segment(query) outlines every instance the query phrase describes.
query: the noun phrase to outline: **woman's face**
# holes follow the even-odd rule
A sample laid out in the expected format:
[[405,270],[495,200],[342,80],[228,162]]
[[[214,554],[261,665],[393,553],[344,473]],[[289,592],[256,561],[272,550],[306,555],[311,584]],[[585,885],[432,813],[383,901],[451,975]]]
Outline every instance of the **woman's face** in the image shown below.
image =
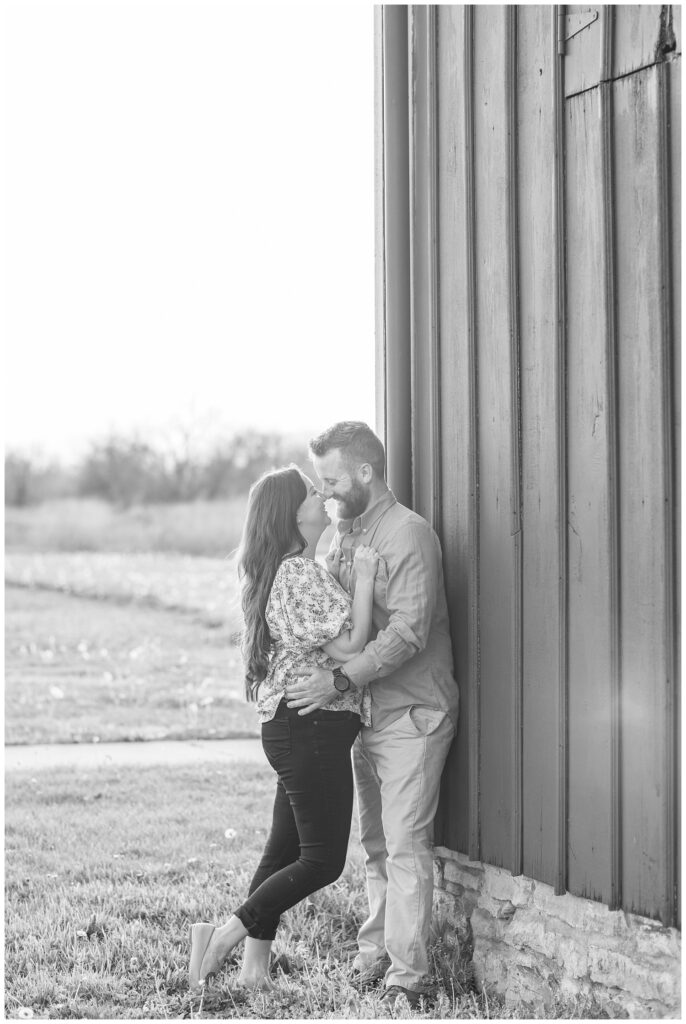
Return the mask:
[[301,527],[323,530],[331,521],[326,511],[323,498],[310,479],[303,474],[303,480],[307,488],[307,496],[298,509],[297,518]]

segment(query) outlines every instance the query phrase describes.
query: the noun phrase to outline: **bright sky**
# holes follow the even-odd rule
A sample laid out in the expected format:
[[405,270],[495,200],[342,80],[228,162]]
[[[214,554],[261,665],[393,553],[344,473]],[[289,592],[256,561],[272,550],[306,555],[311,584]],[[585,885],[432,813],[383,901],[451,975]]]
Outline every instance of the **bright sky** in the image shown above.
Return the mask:
[[6,446],[37,446],[60,455],[76,455],[90,439],[109,430],[155,429],[178,417],[197,417],[228,430],[245,426],[288,432],[318,430],[341,418],[374,420],[373,7],[359,6],[234,4],[164,0],[89,0],[79,3],[6,0],[4,73],[6,77],[5,165]]

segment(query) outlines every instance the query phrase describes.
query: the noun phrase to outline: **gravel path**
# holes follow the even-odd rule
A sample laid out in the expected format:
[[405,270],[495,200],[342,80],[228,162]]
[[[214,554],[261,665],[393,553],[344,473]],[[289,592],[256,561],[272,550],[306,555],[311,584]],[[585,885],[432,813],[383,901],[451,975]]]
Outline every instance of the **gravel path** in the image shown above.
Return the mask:
[[243,762],[266,763],[260,739],[236,739],[231,740],[153,741],[147,742],[26,745],[5,746],[5,770],[36,770],[67,766],[82,768],[96,768],[117,765],[181,764],[208,761],[218,763]]

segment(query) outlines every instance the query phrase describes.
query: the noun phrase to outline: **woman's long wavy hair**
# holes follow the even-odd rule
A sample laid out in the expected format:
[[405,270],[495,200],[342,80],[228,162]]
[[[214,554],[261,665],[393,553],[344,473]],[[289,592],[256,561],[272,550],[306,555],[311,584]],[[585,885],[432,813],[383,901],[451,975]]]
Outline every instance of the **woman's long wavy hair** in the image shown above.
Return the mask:
[[260,478],[251,489],[239,553],[238,570],[241,581],[241,599],[244,621],[242,648],[245,671],[246,698],[255,701],[260,683],[267,675],[271,637],[266,620],[266,609],[270,593],[278,567],[286,554],[302,552],[308,544],[300,532],[296,522],[298,509],[307,497],[307,486],[299,470],[293,466],[269,472]]

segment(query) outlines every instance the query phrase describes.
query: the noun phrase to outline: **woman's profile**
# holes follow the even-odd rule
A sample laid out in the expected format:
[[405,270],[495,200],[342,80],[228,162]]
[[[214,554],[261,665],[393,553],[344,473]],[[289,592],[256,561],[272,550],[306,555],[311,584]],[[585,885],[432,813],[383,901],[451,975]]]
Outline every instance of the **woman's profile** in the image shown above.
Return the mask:
[[316,666],[342,665],[364,647],[369,637],[377,556],[370,547],[358,547],[355,557],[356,582],[353,600],[315,559],[316,545],[330,520],[318,490],[295,466],[266,473],[251,489],[239,558],[244,620],[243,651],[248,699],[256,700],[264,751],[277,776],[271,831],[245,900],[221,926],[198,922],[191,926],[190,987],[195,990],[220,969],[235,946],[246,940],[239,985],[269,988],[269,954],[282,913],[318,889],[336,880],[344,868],[352,814],[353,786],[350,751],[361,724],[369,715],[363,699],[342,672],[336,684],[340,694],[321,710],[305,715],[287,707],[284,690],[298,672]]

